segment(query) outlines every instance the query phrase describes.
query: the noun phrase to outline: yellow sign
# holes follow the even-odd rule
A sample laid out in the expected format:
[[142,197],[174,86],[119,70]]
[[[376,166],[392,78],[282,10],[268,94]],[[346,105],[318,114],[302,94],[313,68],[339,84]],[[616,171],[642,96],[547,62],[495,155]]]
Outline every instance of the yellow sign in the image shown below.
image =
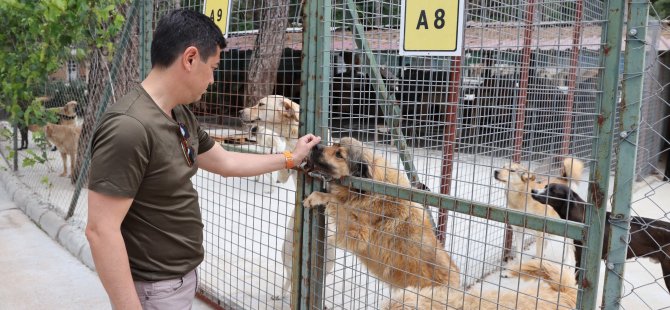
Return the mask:
[[221,30],[224,36],[227,37],[228,25],[229,18],[230,14],[230,0],[205,0],[204,7],[204,14],[210,17]]
[[399,54],[404,55],[426,55],[449,56],[460,56],[463,43],[464,14],[465,0],[402,0],[402,7],[400,41]]

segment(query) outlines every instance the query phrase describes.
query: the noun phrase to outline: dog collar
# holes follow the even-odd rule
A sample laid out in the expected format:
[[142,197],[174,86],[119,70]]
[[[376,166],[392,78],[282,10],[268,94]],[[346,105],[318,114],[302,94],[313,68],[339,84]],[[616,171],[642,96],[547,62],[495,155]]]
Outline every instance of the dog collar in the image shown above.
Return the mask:
[[58,114],[59,117],[64,120],[74,120],[76,118],[76,114],[71,116],[62,114]]

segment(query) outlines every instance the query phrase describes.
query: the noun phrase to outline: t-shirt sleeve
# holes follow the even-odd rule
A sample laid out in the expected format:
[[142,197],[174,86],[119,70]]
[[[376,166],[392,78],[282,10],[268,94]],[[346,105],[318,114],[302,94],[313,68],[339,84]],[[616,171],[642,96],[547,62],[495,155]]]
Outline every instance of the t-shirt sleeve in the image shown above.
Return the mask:
[[198,152],[197,150],[198,155],[206,152],[212,148],[214,146],[215,142],[208,134],[206,131],[205,132],[199,124],[198,126],[198,135],[199,143]]
[[123,115],[119,115],[104,122],[96,129],[92,143],[92,156],[89,174],[89,189],[107,195],[133,198],[139,189],[150,158],[150,148],[148,136],[146,130],[139,121],[131,117]]

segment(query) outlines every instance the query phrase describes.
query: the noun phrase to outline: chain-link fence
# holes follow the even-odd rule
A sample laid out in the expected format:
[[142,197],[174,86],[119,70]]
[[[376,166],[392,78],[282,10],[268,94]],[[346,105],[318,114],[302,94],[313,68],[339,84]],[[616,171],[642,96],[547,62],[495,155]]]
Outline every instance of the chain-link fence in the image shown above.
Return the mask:
[[[525,1],[465,1],[464,46],[462,56],[402,56],[398,52],[402,2],[397,0],[357,1],[231,1],[228,43],[208,94],[190,107],[213,138],[230,150],[273,154],[291,148],[299,133],[315,132],[325,138],[322,160],[347,160],[355,169],[330,182],[329,191],[342,193],[329,206],[304,209],[302,203],[321,189],[329,174],[321,167],[310,175],[282,172],[251,178],[227,178],[201,171],[193,179],[199,193],[205,232],[206,259],[199,268],[201,294],[226,309],[334,308],[338,309],[419,308],[539,308],[588,308],[598,305],[657,309],[669,306],[670,256],[669,208],[662,201],[670,195],[666,132],[669,30],[652,9],[647,19],[648,3],[531,0]],[[83,63],[64,59],[63,68],[40,93],[46,108],[59,108],[75,100],[78,154],[72,178],[60,177],[62,144],[52,152],[44,130],[27,131],[28,149],[13,141],[11,124],[5,121],[0,150],[10,170],[26,187],[41,194],[62,217],[80,229],[86,225],[86,181],[90,135],[100,114],[148,73],[150,36],[157,20],[169,10],[180,7],[204,11],[205,1],[134,1],[118,9],[127,19],[112,52],[94,48]],[[585,218],[575,219],[530,198],[531,189],[542,190],[547,182],[568,184],[585,202],[567,200],[584,208]],[[280,121],[249,118],[259,103],[289,109],[290,118]],[[599,250],[604,232],[611,237],[601,244],[609,253],[601,261]],[[646,219],[629,218],[627,210]],[[581,260],[575,258],[575,248],[581,250]],[[605,214],[611,203],[614,215]],[[217,11],[204,12],[217,19]],[[510,272],[521,269],[523,277]]]

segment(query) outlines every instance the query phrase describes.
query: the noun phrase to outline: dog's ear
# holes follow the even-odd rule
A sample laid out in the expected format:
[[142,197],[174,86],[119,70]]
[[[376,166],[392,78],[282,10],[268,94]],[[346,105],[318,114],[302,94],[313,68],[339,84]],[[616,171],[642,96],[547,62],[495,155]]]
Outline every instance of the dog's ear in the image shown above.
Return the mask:
[[299,122],[299,111],[294,110],[294,102],[287,98],[283,98],[282,103],[284,109],[283,110],[284,115],[290,119]]
[[355,146],[347,145],[348,150],[347,155],[347,160],[349,168],[350,174],[352,176],[364,178],[372,179],[372,173],[369,162],[364,156],[362,148],[358,148]]
[[357,177],[372,179],[372,176],[369,165],[366,161],[361,159],[360,161],[352,162],[350,163],[350,167],[351,175]]
[[535,174],[533,174],[528,172],[524,172],[520,174],[521,178],[524,182],[535,181],[536,177]]

